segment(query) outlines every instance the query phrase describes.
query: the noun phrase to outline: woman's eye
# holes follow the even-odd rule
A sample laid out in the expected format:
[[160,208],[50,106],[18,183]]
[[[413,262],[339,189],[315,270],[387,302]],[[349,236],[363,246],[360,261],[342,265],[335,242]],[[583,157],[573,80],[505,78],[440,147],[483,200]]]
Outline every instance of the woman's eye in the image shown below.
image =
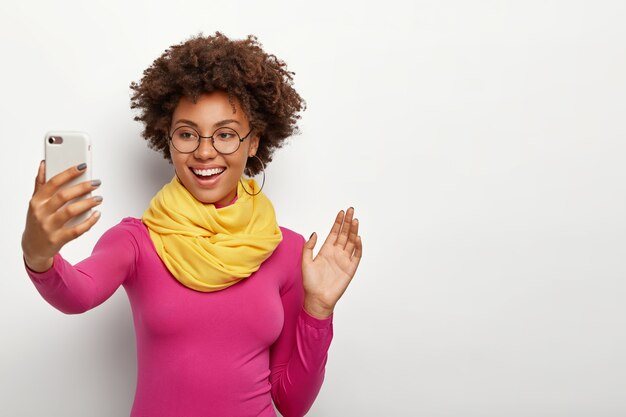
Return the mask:
[[179,135],[180,138],[185,140],[194,139],[195,137],[195,135],[193,133],[189,132],[181,132]]
[[228,140],[233,138],[234,136],[234,134],[225,132],[220,132],[218,136],[218,139],[223,140]]

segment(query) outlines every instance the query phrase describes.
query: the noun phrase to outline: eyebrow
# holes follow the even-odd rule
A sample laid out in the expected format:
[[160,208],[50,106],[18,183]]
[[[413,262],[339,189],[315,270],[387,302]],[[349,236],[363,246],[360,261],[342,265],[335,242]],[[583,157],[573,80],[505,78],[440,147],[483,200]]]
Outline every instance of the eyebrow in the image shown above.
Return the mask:
[[[238,121],[233,119],[225,119],[215,123],[213,126],[216,127],[220,127],[233,123],[237,123],[235,124],[241,125],[242,124]],[[174,124],[174,125],[181,124],[187,124],[196,128],[198,128],[198,124],[190,120],[186,119],[178,119]]]

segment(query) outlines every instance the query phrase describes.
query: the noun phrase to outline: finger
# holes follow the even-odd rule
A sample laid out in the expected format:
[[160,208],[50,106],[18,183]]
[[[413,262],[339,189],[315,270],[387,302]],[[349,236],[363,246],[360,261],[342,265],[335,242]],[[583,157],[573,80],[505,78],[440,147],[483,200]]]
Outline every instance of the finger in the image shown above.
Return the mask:
[[354,254],[351,260],[352,262],[356,262],[356,265],[357,267],[362,257],[362,240],[360,236],[358,236],[356,241],[355,250]]
[[45,203],[45,210],[50,213],[54,213],[68,202],[91,192],[98,188],[101,184],[101,180],[93,180],[79,183],[70,187],[59,190]]
[[362,258],[362,240],[360,236],[358,236],[356,240],[355,250],[354,254],[351,259],[350,266],[351,264],[351,271],[350,275],[353,276],[355,274],[360,262]]
[[34,188],[33,195],[45,184],[45,162],[46,161],[42,160],[39,165],[38,172],[35,180],[35,184]]
[[305,244],[303,248],[303,263],[312,261],[313,257],[313,250],[317,241],[317,234],[314,232],[309,239]]
[[44,186],[41,187],[40,192],[43,198],[49,198],[62,186],[73,179],[78,177],[83,174],[86,168],[86,164],[84,163],[69,168],[56,175],[47,181]]
[[101,216],[100,211],[95,211],[90,217],[83,222],[75,226],[65,229],[63,233],[63,245],[68,242],[75,239],[80,236],[86,232],[98,221]]
[[342,209],[337,215],[335,221],[332,226],[330,231],[329,234],[325,240],[324,245],[330,244],[334,244],[336,241],[340,231],[342,222],[343,222],[344,214],[344,213]]
[[352,223],[354,212],[354,208],[350,207],[347,211],[346,215],[342,224],[341,230],[336,241],[335,245],[341,248],[345,248],[348,238]]
[[65,206],[54,214],[51,220],[55,228],[60,228],[73,218],[82,214],[92,208],[101,204],[103,200],[101,196],[96,196],[87,199],[83,199]]
[[358,219],[354,218],[352,221],[348,238],[347,243],[345,249],[351,256],[353,252],[354,251],[358,235],[359,223]]

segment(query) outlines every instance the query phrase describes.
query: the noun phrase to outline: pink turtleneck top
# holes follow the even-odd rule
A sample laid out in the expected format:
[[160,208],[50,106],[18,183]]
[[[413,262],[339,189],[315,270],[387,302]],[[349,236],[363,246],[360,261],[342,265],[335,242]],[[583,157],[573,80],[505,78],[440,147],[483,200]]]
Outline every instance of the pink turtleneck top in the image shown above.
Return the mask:
[[157,254],[145,225],[137,218],[125,218],[100,238],[90,257],[73,266],[57,253],[51,270],[41,273],[26,269],[38,292],[53,306],[66,314],[82,313],[103,303],[122,285],[131,304],[136,335],[138,376],[131,417],[201,417],[276,416],[271,400],[284,417],[303,416],[309,410],[322,384],[328,349],[333,335],[332,318],[318,319],[311,316],[303,309],[303,290],[301,272],[301,255],[305,238],[288,229],[282,227],[283,240],[255,274],[224,290],[208,293],[197,292],[182,285],[172,276]]

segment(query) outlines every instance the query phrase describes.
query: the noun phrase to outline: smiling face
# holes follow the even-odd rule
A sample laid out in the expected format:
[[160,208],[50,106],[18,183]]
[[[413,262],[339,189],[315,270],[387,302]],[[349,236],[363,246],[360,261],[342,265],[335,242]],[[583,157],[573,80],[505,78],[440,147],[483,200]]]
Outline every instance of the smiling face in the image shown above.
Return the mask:
[[[222,206],[228,205],[237,195],[238,182],[242,175],[248,158],[256,154],[259,138],[252,132],[241,144],[237,151],[228,155],[223,155],[217,152],[213,146],[211,139],[202,138],[198,148],[192,153],[181,153],[175,149],[170,141],[170,151],[172,160],[177,176],[188,191],[198,200],[203,203],[210,203]],[[199,96],[195,103],[191,99],[184,97],[180,100],[173,114],[170,129],[170,135],[177,127],[186,126],[194,128],[201,136],[206,137],[212,135],[219,127],[228,127],[236,131],[243,138],[250,130],[249,122],[242,110],[237,99],[232,97],[232,105],[226,92],[217,91]],[[233,113],[233,104],[236,111]]]

